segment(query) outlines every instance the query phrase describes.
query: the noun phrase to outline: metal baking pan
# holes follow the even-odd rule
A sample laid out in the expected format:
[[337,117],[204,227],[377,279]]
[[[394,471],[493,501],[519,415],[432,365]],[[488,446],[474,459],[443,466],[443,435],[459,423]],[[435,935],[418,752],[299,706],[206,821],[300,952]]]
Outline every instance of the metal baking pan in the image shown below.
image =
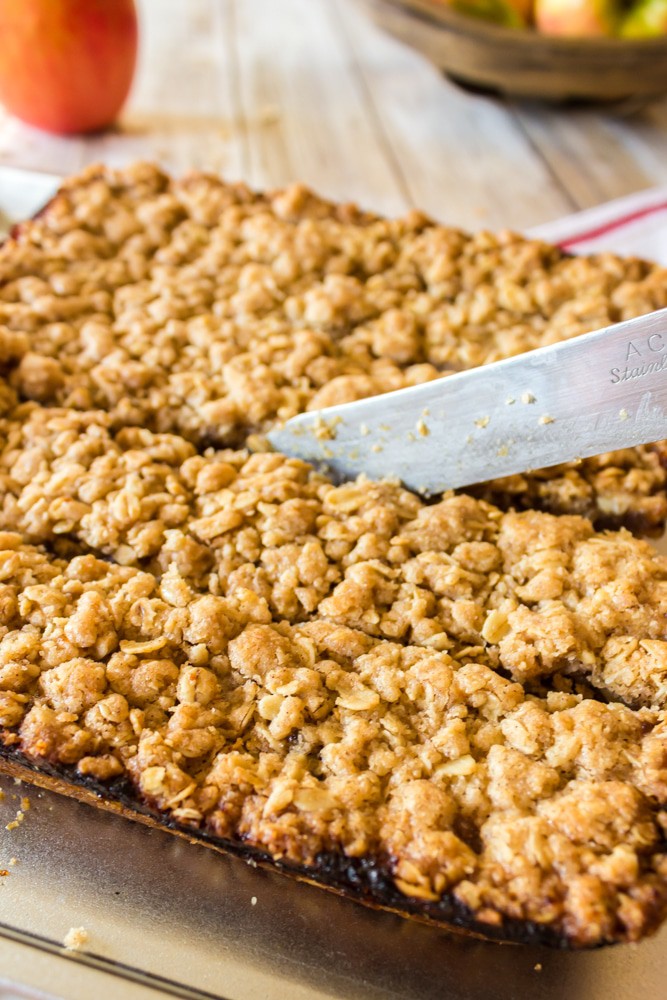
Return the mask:
[[[625,945],[591,952],[571,953],[526,946],[489,944],[366,908],[324,890],[217,853],[66,798],[0,777],[0,872],[0,934],[0,1000],[58,997],[67,1000],[146,1000],[161,996],[239,1000],[527,1000],[536,996],[548,1000],[663,1000],[667,978],[667,930],[638,946]],[[10,218],[32,214],[50,196],[56,183],[52,177],[0,169],[0,211]],[[83,927],[89,937],[80,952],[67,951],[62,944],[70,928]],[[25,817],[15,825],[18,810]],[[26,796],[31,808],[21,807]]]
[[[6,797],[0,807],[0,866],[10,874],[0,877],[0,998],[3,978],[35,989],[17,996],[56,996],[76,1000],[162,996],[240,1000],[319,1000],[326,998],[433,1000],[518,1000],[539,995],[542,1000],[653,1000],[664,997],[667,972],[667,932],[636,947],[625,945],[592,952],[569,953],[522,946],[487,944],[362,907],[323,890],[247,864],[51,793],[37,791],[3,776],[0,781]],[[81,952],[66,953],[62,942],[71,927],[84,927],[89,939]],[[7,831],[25,795],[31,803],[22,823]]]

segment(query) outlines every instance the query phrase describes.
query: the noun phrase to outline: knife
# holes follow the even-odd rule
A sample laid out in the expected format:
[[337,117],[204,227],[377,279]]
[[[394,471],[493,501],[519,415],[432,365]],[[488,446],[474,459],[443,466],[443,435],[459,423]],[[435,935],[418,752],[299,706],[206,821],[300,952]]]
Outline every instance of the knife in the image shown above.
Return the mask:
[[667,438],[667,308],[518,356],[407,388],[353,402],[299,414],[267,435],[275,450],[324,466],[338,478],[352,478],[363,472],[372,479],[397,478],[410,488],[426,496],[488,480]]

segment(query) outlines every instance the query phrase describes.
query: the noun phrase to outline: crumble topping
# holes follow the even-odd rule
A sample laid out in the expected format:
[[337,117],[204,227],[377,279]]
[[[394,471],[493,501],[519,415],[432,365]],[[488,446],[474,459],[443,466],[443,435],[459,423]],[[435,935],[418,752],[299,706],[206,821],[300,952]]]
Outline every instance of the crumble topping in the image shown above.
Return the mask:
[[433,901],[448,890],[473,910],[557,925],[580,945],[618,937],[635,938],[651,927],[667,904],[666,857],[660,852],[667,787],[664,757],[665,714],[600,702],[561,690],[536,697],[483,662],[435,650],[377,639],[345,625],[317,619],[300,624],[274,621],[265,601],[248,592],[229,598],[195,594],[177,574],[166,574],[161,584],[153,575],[86,556],[60,561],[7,532],[0,541],[6,628],[0,642],[1,722],[27,756],[71,767],[103,781],[126,773],[149,803],[181,823],[260,846],[274,856],[313,865],[321,851],[342,850],[350,857],[390,857],[397,887],[409,897]]
[[[199,174],[175,182],[153,166],[141,165],[121,171],[92,168],[68,182],[38,219],[21,227],[0,251],[0,357],[21,397],[82,410],[105,409],[116,427],[134,425],[181,435],[197,444],[240,445],[249,435],[308,408],[324,407],[440,377],[448,371],[490,362],[667,306],[666,269],[642,261],[605,254],[574,258],[551,246],[510,233],[469,235],[434,223],[418,212],[390,221],[320,199],[300,185],[264,195]],[[622,523],[639,531],[658,531],[667,516],[667,450],[663,444],[615,453],[528,476],[510,477],[486,488],[486,499],[590,516],[609,527]]]
[[625,530],[605,533],[592,523],[655,530],[667,515],[664,442],[508,479],[426,503],[394,481],[334,483],[303,462],[261,450],[261,432],[301,410],[382,392],[554,341],[667,304],[667,274],[654,265],[607,256],[577,259],[511,234],[466,236],[414,214],[394,222],[324,202],[300,187],[264,196],[202,176],[173,182],[154,167],[90,171],[68,183],[40,218],[24,225],[0,252],[0,615],[0,738],[7,756],[15,750],[69,780],[124,781],[155,815],[317,872],[323,856],[369,860],[386,870],[405,900],[429,905],[451,898],[482,926],[527,921],[579,946],[641,938],[667,915],[667,719],[667,560]]
[[34,542],[74,542],[111,557],[118,564],[146,569],[174,588],[232,598],[252,592],[276,619],[297,623],[313,615],[383,638],[451,652],[455,657],[478,657],[523,683],[557,673],[578,676],[630,705],[665,706],[667,658],[667,560],[629,532],[598,533],[587,519],[532,511],[509,513],[465,495],[446,495],[439,503],[427,504],[397,484],[360,481],[335,486],[303,462],[275,454],[210,449],[202,455],[180,437],[129,427],[113,433],[106,413],[69,411],[21,403],[0,425],[6,445],[0,453],[0,528],[15,531]]

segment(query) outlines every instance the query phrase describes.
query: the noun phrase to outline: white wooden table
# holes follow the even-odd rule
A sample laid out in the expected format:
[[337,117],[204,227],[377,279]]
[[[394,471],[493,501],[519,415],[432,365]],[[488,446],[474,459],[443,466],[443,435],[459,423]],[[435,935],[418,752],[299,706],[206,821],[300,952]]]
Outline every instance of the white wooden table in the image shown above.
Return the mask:
[[118,164],[140,158],[151,158],[178,172],[194,167],[210,169],[262,188],[302,179],[325,194],[393,214],[415,205],[444,221],[469,228],[512,226],[520,230],[574,210],[667,181],[667,99],[638,110],[550,109],[539,105],[511,103],[463,92],[421,58],[370,25],[352,0],[140,0],[142,48],[134,91],[116,130],[93,138],[56,139],[29,128],[0,113],[0,163],[66,174],[96,159]]

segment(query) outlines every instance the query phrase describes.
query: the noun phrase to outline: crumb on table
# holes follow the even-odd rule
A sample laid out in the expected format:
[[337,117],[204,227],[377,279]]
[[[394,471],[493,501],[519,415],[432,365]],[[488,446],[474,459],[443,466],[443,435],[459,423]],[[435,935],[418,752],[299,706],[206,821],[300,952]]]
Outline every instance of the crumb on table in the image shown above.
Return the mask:
[[89,932],[83,927],[71,927],[66,934],[63,940],[64,947],[70,951],[78,951],[83,949],[89,940]]

